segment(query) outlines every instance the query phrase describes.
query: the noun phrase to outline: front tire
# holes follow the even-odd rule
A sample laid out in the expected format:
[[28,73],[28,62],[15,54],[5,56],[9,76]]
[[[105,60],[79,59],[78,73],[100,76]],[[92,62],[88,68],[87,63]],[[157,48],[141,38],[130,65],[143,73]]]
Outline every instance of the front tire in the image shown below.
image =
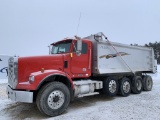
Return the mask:
[[119,85],[117,79],[110,77],[109,77],[103,81],[103,92],[108,96],[112,97],[116,95],[117,94]]
[[46,84],[39,92],[37,96],[36,103],[38,108],[42,113],[47,115],[50,116],[56,116],[63,113],[67,108],[69,104],[70,100],[70,94],[69,90],[66,85],[62,84],[64,83],[56,82],[53,82]]

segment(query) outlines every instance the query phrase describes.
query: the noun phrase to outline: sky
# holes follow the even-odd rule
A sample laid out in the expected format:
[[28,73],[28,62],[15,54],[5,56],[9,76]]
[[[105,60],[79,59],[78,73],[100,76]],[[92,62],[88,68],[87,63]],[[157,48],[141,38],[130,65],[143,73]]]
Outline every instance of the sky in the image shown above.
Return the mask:
[[82,38],[99,32],[103,32],[108,38],[111,41],[127,44],[134,44],[143,45],[150,42],[160,41],[160,0],[0,0],[0,54],[23,56],[46,55],[49,53],[48,45],[52,43],[67,37],[73,37],[75,34]]

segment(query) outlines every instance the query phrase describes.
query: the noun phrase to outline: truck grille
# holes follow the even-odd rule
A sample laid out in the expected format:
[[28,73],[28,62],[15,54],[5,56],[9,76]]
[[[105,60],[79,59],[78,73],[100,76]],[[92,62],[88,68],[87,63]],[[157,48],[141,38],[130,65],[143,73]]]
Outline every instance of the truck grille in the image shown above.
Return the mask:
[[11,57],[8,62],[8,81],[10,86],[14,89],[16,87],[18,80],[18,76],[17,78],[18,72],[18,59],[15,57]]

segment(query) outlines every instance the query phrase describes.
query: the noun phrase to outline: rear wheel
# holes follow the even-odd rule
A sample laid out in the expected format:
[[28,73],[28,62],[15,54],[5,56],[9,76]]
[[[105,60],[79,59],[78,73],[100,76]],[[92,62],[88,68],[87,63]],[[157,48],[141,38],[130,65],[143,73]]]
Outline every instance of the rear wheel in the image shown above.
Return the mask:
[[116,95],[118,91],[118,85],[119,87],[117,79],[110,77],[109,77],[103,81],[103,90],[106,95],[112,97]]
[[42,88],[39,92],[37,96],[36,103],[39,110],[43,113],[49,116],[56,116],[63,113],[67,108],[69,104],[70,100],[70,94],[68,89],[67,86],[62,83],[58,82],[52,82],[50,83],[49,83]]
[[143,82],[143,89],[146,91],[151,91],[152,90],[153,82],[151,76],[147,75],[145,77],[144,75]]
[[143,86],[142,85],[142,78],[139,76],[135,76],[132,81],[132,92],[136,94],[140,94],[142,90]]
[[120,84],[119,91],[121,95],[125,97],[129,95],[131,91],[131,83],[129,78],[124,77],[124,79],[123,77],[120,81]]

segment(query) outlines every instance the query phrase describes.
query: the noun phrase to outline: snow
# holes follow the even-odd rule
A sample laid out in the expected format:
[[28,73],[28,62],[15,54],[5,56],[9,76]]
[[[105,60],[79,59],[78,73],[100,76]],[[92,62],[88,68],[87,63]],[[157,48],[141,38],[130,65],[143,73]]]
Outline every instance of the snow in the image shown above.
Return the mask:
[[8,81],[7,79],[0,79],[0,84],[5,83],[9,82]]
[[6,90],[7,80],[0,80],[0,119],[11,120],[9,119],[13,119],[22,120],[20,119],[29,120],[41,119],[46,120],[131,120],[154,120],[159,120],[160,118],[159,114],[160,112],[160,66],[158,66],[158,72],[155,74],[151,74],[154,83],[152,91],[146,92],[144,91],[140,94],[131,94],[130,96],[126,97],[122,97],[117,95],[116,97],[111,98],[101,94],[88,97],[84,97],[71,102],[66,112],[61,115],[54,117],[47,117],[39,112],[39,111],[36,106],[36,104],[18,103],[8,100],[6,93]]

